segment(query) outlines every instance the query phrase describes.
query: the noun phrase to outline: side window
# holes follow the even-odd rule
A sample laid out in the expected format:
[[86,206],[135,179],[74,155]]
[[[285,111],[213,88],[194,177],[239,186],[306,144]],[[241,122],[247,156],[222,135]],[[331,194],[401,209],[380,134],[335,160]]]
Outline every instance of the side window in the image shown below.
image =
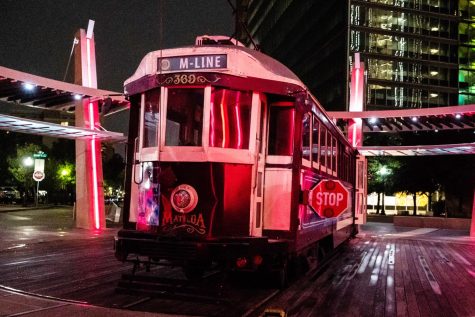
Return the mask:
[[310,160],[310,132],[312,116],[308,113],[303,114],[302,125],[302,158],[306,160]]
[[245,92],[213,87],[211,98],[210,113],[210,129],[209,144],[213,147],[241,149],[249,149],[252,94],[249,92]]
[[204,88],[170,88],[168,91],[167,106],[167,119],[166,126],[165,145],[172,146],[201,146],[202,142],[202,126],[203,114],[204,92]]
[[330,172],[330,170],[333,170],[332,161],[332,150],[333,152],[332,143],[332,136],[330,132],[330,131],[327,130],[327,140],[326,145],[327,143],[327,148],[326,155],[327,153],[326,165],[329,170],[328,172]]
[[326,132],[327,132],[325,127],[321,125],[320,128],[320,163],[322,167],[326,167],[327,145],[326,140]]
[[[319,160],[319,127],[320,127],[318,119],[314,116],[313,115],[312,140],[312,161],[317,164],[318,164]],[[315,164],[314,167],[316,167]]]
[[332,167],[335,172],[338,170],[337,158],[337,154],[338,146],[337,139],[334,137],[332,137]]
[[269,120],[268,155],[282,155],[289,156],[293,154],[293,144],[294,122],[294,110],[292,106],[271,105],[269,115]]
[[143,123],[143,148],[154,147],[158,146],[158,136],[159,118],[160,96],[160,92],[159,88],[154,90],[150,91],[145,94],[144,114]]

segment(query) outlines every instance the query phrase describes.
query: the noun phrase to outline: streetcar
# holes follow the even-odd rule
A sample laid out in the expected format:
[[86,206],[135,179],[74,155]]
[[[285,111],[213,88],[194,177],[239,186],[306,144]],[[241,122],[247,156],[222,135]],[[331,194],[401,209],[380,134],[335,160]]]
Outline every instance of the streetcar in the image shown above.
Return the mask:
[[[125,81],[124,90],[130,101],[130,113],[123,218],[123,227],[115,238],[115,256],[121,261],[150,264],[165,262],[182,267],[187,278],[196,278],[215,265],[230,271],[276,272],[283,284],[292,264],[314,265],[325,255],[355,233],[355,180],[357,152],[326,114],[323,108],[297,76],[281,63],[262,53],[245,47],[238,42],[224,37],[201,36],[193,46],[154,51],[145,56],[133,76]],[[331,208],[319,208],[327,199],[329,204],[344,201],[346,208],[337,212]],[[336,184],[347,194],[329,194]],[[315,188],[324,183],[329,192],[315,192]]]

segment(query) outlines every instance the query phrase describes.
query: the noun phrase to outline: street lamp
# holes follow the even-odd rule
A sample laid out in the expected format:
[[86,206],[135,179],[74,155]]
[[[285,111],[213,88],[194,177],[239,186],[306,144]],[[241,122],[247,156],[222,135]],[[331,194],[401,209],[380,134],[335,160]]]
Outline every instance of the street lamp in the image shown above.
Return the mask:
[[385,204],[384,199],[385,201],[386,185],[386,180],[387,176],[391,174],[391,169],[390,169],[383,165],[379,168],[378,173],[381,177],[383,185],[383,189],[382,206],[381,215],[385,215]]
[[34,160],[30,157],[26,157],[22,159],[24,160],[22,161],[24,166],[26,167],[30,167],[33,166],[34,162]]

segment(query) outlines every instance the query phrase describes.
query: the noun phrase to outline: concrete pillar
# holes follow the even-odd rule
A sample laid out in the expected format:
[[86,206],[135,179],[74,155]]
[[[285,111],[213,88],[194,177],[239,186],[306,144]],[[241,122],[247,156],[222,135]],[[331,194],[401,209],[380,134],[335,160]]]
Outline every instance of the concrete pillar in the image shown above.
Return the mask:
[[[102,163],[101,146],[100,141],[93,139],[76,141],[76,227],[94,230],[100,230],[106,227],[105,219],[103,189]],[[97,81],[94,38],[90,21],[88,32],[81,28],[75,35],[79,42],[75,47],[75,71],[74,73],[75,83],[86,87],[97,88]],[[96,129],[99,125],[98,102],[88,98],[84,98],[77,103],[75,113],[76,126],[91,129]]]

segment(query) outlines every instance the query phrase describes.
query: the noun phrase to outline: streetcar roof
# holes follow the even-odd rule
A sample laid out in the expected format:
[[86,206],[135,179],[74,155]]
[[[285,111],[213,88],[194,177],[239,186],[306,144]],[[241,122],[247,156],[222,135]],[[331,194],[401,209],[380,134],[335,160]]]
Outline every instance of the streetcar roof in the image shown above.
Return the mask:
[[[274,59],[260,52],[244,47],[239,46],[217,45],[209,45],[207,46],[192,46],[159,50],[148,53],[142,60],[134,74],[124,82],[124,86],[143,77],[161,73],[163,74],[180,72],[218,72],[243,77],[253,77],[290,83],[305,87],[305,86],[293,72],[281,63]],[[213,68],[207,69],[194,69],[165,71],[158,69],[158,60],[169,57],[181,57],[206,56],[214,54],[226,54],[227,58],[227,67],[218,69]]]

